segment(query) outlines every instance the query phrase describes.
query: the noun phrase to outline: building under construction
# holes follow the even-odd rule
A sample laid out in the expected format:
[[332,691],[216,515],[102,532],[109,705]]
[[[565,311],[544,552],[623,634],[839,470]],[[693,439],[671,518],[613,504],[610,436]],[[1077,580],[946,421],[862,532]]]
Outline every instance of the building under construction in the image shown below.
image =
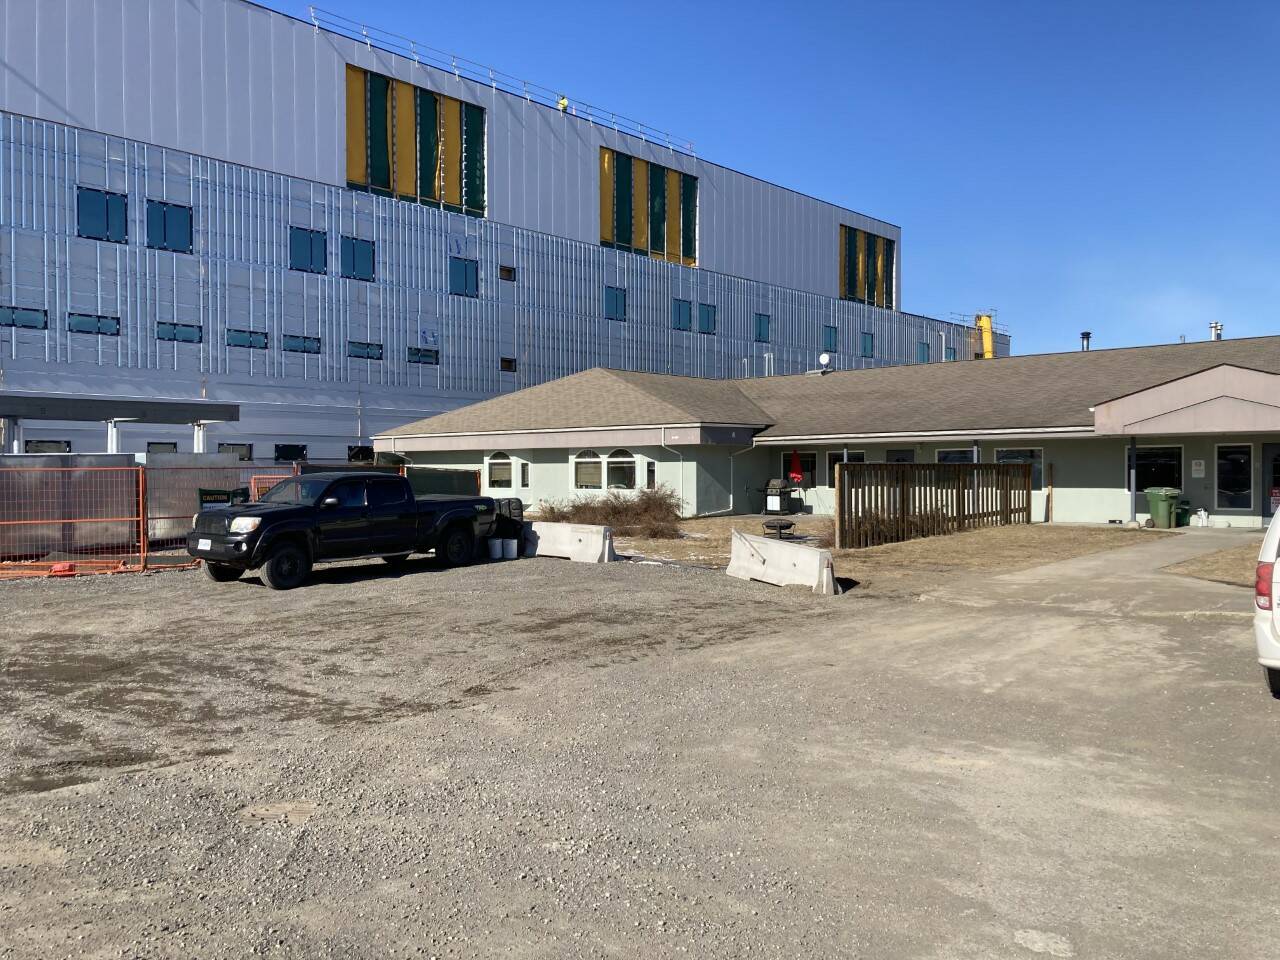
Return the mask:
[[1008,354],[1008,338],[998,332],[902,312],[901,230],[893,224],[756,179],[698,157],[692,143],[587,104],[329,13],[301,21],[241,0],[139,0],[107,14],[95,0],[1,0],[0,73],[0,396],[81,400],[82,417],[69,421],[8,414],[7,448],[42,452],[102,450],[104,437],[94,399],[237,404],[239,420],[197,424],[119,421],[110,442],[119,452],[225,450],[248,460],[362,457],[373,434],[475,401],[594,367],[711,378],[738,378],[802,372],[820,363],[842,369]]

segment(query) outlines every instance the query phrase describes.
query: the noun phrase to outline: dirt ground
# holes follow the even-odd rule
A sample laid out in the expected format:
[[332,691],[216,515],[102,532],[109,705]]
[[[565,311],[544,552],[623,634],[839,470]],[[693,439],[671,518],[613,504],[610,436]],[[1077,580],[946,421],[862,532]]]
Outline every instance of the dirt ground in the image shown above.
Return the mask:
[[[922,590],[929,589],[935,574],[979,571],[994,572],[1018,570],[1054,559],[1063,560],[1170,534],[1149,530],[1133,530],[1110,526],[1078,526],[1037,524],[987,528],[957,535],[921,539],[858,550],[832,550],[838,577],[855,580],[863,591],[892,592],[910,591],[913,582]],[[678,540],[635,538],[617,538],[619,553],[720,568],[729,563],[731,533],[734,529],[757,535],[763,534],[762,516],[735,516],[681,521],[682,538]],[[797,524],[793,535],[805,542],[828,546],[835,534],[831,518],[799,515],[788,518]]]
[[1184,561],[1165,568],[1167,572],[1217,582],[1252,588],[1255,581],[1255,572],[1262,536],[1259,534],[1245,543]]
[[1159,573],[1160,566],[1230,545],[1212,532],[1200,537],[1117,535],[1119,548],[1010,572],[929,572],[928,596],[867,589],[834,599],[733,580],[714,570],[631,562],[596,566],[537,559],[441,571],[422,561],[395,573],[378,563],[323,568],[312,585],[281,595],[253,580],[215,585],[196,572],[0,584],[0,957],[11,958],[547,958],[875,958],[881,960],[1272,958],[1280,855],[1275,839],[1275,770],[1280,768],[1280,709],[1264,692],[1251,645],[1248,590]]

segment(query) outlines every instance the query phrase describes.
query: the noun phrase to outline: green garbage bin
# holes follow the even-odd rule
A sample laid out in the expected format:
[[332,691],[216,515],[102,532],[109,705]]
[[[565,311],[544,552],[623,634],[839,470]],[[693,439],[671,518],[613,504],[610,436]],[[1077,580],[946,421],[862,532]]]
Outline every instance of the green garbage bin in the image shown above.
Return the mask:
[[1150,515],[1156,528],[1167,529],[1172,528],[1174,516],[1173,511],[1182,492],[1179,488],[1165,487],[1148,487],[1144,491],[1148,501]]

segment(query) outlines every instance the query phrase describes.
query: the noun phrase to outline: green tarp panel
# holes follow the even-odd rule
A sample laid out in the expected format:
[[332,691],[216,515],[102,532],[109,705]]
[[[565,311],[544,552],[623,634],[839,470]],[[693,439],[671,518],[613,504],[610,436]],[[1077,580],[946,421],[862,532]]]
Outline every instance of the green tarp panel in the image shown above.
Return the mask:
[[614,235],[615,245],[618,249],[631,250],[630,239],[632,235],[632,158],[627,154],[615,153],[615,212]]
[[369,180],[371,187],[389,191],[391,186],[391,171],[389,147],[388,106],[390,78],[369,72],[367,85],[368,109]]
[[666,168],[651,163],[649,169],[649,243],[650,253],[665,253],[666,237],[666,196],[667,174]]
[[483,109],[470,103],[463,103],[463,146],[464,150],[463,171],[463,200],[466,213],[477,216],[483,216],[485,212],[485,117]]
[[418,186],[419,196],[424,199],[438,199],[439,195],[438,170],[439,156],[439,129],[438,102],[435,94],[427,90],[417,89],[418,135]]
[[697,178],[687,174],[681,174],[681,214],[682,218],[681,229],[681,257],[692,259],[696,258],[696,220],[697,198]]

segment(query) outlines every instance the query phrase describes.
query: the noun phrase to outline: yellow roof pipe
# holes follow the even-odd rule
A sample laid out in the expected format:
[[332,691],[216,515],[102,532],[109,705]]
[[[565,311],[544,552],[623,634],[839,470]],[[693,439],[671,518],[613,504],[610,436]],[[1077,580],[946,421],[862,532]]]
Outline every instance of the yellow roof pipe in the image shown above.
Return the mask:
[[975,358],[990,359],[995,357],[993,318],[990,314],[977,314],[975,318],[975,325],[980,343],[980,349],[975,350]]

